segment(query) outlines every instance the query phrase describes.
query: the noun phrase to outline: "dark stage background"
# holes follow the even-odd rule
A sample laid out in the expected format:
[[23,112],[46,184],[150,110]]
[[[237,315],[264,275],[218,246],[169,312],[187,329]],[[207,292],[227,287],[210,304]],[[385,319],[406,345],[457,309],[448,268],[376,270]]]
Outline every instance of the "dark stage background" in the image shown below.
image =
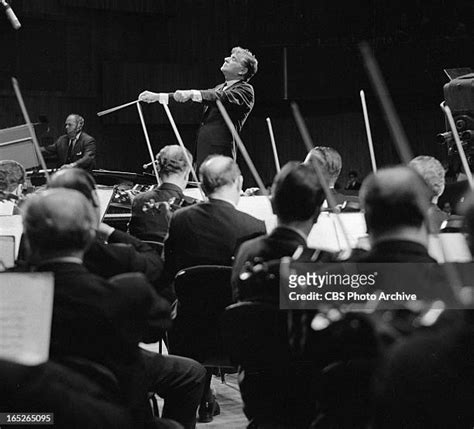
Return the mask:
[[[253,51],[259,60],[259,72],[252,81],[256,91],[256,105],[245,127],[242,137],[265,181],[270,182],[275,172],[265,118],[271,116],[282,163],[304,157],[305,151],[290,113],[289,102],[295,100],[299,103],[316,144],[333,146],[342,154],[344,167],[341,183],[352,168],[363,176],[369,172],[370,166],[358,90],[366,89],[377,158],[379,165],[398,162],[376,100],[372,96],[357,48],[359,40],[367,39],[374,49],[415,154],[430,154],[443,159],[444,149],[435,142],[435,135],[446,128],[438,103],[443,99],[442,87],[447,81],[442,69],[473,65],[474,2],[438,0],[364,0],[347,4],[330,0],[139,0],[11,0],[12,5],[23,26],[15,32],[3,15],[0,19],[1,54],[0,69],[0,129],[23,123],[10,81],[12,75],[19,79],[31,118],[36,121],[41,115],[49,120],[49,132],[41,137],[44,144],[61,135],[65,117],[72,112],[81,113],[86,119],[85,130],[97,138],[100,168],[136,171],[149,159],[135,107],[100,118],[95,112],[136,99],[141,90],[168,91],[179,89],[212,87],[223,80],[219,68],[232,46],[241,45]],[[165,144],[176,142],[160,104],[143,106],[155,152]],[[186,145],[192,150],[200,114],[199,105],[183,105],[173,111]],[[253,182],[247,175],[246,187]],[[287,76],[284,80],[285,57]]]

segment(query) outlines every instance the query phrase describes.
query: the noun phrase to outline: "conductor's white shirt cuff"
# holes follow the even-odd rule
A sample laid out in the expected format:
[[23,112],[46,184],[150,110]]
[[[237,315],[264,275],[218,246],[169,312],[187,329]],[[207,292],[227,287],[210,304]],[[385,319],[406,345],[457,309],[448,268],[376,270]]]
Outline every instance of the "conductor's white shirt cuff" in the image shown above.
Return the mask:
[[200,91],[198,90],[191,90],[191,97],[192,101],[197,102],[202,102],[202,95]]

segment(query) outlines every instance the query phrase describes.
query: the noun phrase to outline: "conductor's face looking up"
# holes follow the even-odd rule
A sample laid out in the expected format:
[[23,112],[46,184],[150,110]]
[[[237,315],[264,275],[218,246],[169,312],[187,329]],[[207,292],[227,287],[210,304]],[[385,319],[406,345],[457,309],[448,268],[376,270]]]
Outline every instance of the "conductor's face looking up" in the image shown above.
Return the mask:
[[247,66],[245,68],[242,54],[238,51],[233,51],[230,56],[226,57],[222,66],[221,70],[226,80],[240,80],[245,79],[248,71]]

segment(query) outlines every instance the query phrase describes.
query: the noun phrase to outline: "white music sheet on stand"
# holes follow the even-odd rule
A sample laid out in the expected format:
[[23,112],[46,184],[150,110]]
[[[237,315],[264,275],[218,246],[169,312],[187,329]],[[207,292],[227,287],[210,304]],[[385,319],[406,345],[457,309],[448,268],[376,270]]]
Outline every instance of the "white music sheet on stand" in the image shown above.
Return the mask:
[[100,219],[102,220],[108,207],[110,202],[113,195],[114,189],[113,187],[101,187],[103,186],[96,188],[97,195],[99,200],[100,210]]
[[[429,236],[428,251],[430,255],[439,262],[472,262],[472,257],[465,238],[462,233],[442,233],[436,236],[432,235]],[[446,253],[443,252],[443,248]]]
[[0,273],[0,357],[26,365],[38,365],[47,361],[49,356],[54,289],[54,278],[52,273]]
[[12,216],[0,216],[0,235],[9,236],[15,236],[15,258],[19,257],[18,256],[19,247],[22,233],[23,233],[22,217],[19,215]]
[[[313,227],[308,237],[308,247],[334,252],[337,252],[347,248],[347,244],[342,231],[333,214],[328,212],[323,212],[319,215],[317,223]],[[349,240],[351,247],[354,248],[360,238],[366,236],[366,225],[363,213],[345,213],[339,214],[339,218],[343,224]]]
[[15,205],[13,202],[9,201],[0,201],[0,216],[10,216],[14,213],[13,212]]

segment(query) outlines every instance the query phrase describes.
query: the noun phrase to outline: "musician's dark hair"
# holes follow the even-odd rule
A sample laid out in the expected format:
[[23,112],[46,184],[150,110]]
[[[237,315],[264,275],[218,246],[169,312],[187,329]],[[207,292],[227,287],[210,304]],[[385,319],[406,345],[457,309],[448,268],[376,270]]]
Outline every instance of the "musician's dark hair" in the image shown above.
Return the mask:
[[[221,155],[209,155],[201,165],[199,170],[199,174],[203,189],[206,195],[210,195],[220,188],[233,183],[238,179],[241,174],[240,170],[236,162],[232,158]],[[217,169],[209,166],[211,160],[218,158],[222,160],[222,165]]]
[[240,55],[242,65],[247,68],[247,72],[243,79],[248,82],[257,72],[258,68],[258,62],[255,56],[247,49],[237,46],[232,49],[231,54],[236,54]]
[[98,201],[95,192],[96,188],[96,184],[95,180],[91,174],[84,170],[79,168],[68,168],[55,173],[51,178],[47,188],[64,188],[76,190],[80,192],[92,203],[94,207],[98,207]]
[[431,191],[421,176],[411,168],[403,166],[394,167],[381,169],[371,174],[364,180],[360,192],[361,204],[364,211],[368,232],[378,234],[391,231],[397,228],[407,226],[420,227],[430,206]]
[[[189,168],[183,149],[178,145],[167,145],[160,150],[156,157],[158,165],[158,169],[160,177],[165,176],[172,174],[178,174],[186,172]],[[190,152],[186,149],[187,155],[192,165],[193,158]]]
[[327,181],[330,187],[334,186],[340,174],[342,167],[342,160],[340,154],[334,149],[330,147],[318,146],[312,149],[307,155],[304,163],[312,165],[314,169],[314,163],[318,163],[318,165],[322,170]]
[[0,191],[11,192],[15,190],[18,185],[24,184],[26,175],[24,167],[21,164],[14,160],[0,160]]
[[288,162],[275,177],[272,187],[272,196],[271,200],[273,209],[278,218],[284,222],[299,221],[304,221],[313,218],[316,220],[322,205],[325,199],[325,195],[314,169],[310,166],[296,162]]

